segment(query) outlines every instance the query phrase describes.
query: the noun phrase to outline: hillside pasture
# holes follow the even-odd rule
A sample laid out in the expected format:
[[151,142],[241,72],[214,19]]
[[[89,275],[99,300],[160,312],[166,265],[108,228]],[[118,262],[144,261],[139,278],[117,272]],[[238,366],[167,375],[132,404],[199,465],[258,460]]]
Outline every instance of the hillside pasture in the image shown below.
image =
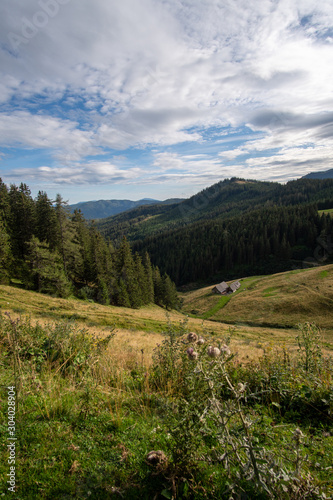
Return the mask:
[[232,295],[220,296],[212,293],[212,286],[181,294],[183,301],[183,311],[193,317],[207,318],[211,321],[220,322],[234,325],[238,328],[249,326],[276,330],[280,328],[284,329],[283,335],[289,330],[285,338],[290,337],[292,331],[298,324],[306,321],[315,323],[321,328],[328,346],[333,346],[333,264],[314,268],[290,271],[267,276],[257,276],[240,279],[241,285],[239,290]]

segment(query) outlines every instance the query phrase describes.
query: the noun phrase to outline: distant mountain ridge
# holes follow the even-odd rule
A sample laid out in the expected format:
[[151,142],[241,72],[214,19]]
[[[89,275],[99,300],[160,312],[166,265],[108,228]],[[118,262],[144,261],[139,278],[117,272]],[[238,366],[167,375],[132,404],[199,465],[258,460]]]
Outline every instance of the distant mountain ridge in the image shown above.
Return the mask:
[[317,172],[312,172],[302,177],[302,179],[332,179],[333,177],[333,169],[328,169],[330,170]]
[[168,199],[164,201],[149,198],[145,198],[137,201],[127,200],[128,199],[120,200],[115,199],[109,200],[100,200],[96,201],[80,202],[76,204],[68,205],[72,213],[76,210],[80,210],[87,220],[106,218],[141,206],[161,204],[166,205],[181,202],[183,199]]

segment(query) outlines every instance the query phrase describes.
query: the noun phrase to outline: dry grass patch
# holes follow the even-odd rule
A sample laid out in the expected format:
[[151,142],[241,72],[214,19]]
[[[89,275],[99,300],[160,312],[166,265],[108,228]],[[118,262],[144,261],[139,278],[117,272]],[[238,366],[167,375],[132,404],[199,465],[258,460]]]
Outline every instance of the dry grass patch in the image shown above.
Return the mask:
[[[153,350],[163,339],[163,332],[167,330],[169,321],[176,326],[183,322],[186,316],[176,311],[167,312],[156,305],[147,306],[137,310],[91,303],[74,299],[64,300],[7,286],[0,286],[0,304],[2,312],[8,311],[12,317],[30,316],[32,321],[44,325],[48,323],[63,321],[74,321],[77,327],[87,330],[88,334],[103,337],[109,334],[113,328],[116,334],[107,352],[111,362],[120,367],[139,365],[150,366]],[[270,300],[270,311],[273,308],[275,297],[263,298],[262,293],[270,286],[269,282],[261,282],[261,278],[255,278],[256,283],[252,290],[236,293],[228,304],[213,317],[221,321],[203,320],[199,318],[187,318],[187,328],[201,335],[213,335],[214,340],[223,339],[233,330],[232,341],[233,351],[238,353],[238,358],[242,361],[257,359],[263,354],[263,346],[273,344],[277,346],[287,345],[291,350],[296,344],[297,329],[275,328],[267,326],[250,326],[249,324],[257,314],[262,322],[266,318],[277,317],[277,312],[271,313],[264,308],[261,313],[260,306],[265,307],[265,300]],[[208,287],[186,294],[190,300],[204,300],[212,287]],[[323,330],[323,337],[328,350],[333,341],[331,330]],[[307,317],[299,315],[299,322],[305,322]],[[210,297],[217,302],[220,298],[217,294]],[[227,319],[235,325],[220,322]],[[324,270],[332,274],[329,265]],[[323,282],[331,276],[324,275]],[[275,282],[274,287],[279,286]]]

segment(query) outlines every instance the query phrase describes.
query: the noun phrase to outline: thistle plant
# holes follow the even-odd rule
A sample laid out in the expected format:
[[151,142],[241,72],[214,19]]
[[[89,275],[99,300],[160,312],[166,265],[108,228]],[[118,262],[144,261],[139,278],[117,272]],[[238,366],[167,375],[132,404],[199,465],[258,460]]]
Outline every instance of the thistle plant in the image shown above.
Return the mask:
[[316,325],[309,323],[305,323],[304,325],[300,324],[298,327],[300,332],[296,339],[298,343],[298,351],[304,368],[306,372],[320,372],[321,368],[322,355],[321,342],[321,333],[319,329]]
[[[260,390],[251,388],[247,380],[241,380],[241,371],[235,376],[234,354],[228,340],[217,341],[214,337],[204,338],[193,332],[178,331],[178,336],[173,329],[171,336],[155,352],[155,368],[161,376],[166,369],[168,380],[168,392],[173,383],[172,400],[165,406],[164,419],[170,436],[168,454],[171,458],[169,469],[172,463],[174,468],[182,477],[192,473],[201,462],[220,464],[228,478],[224,494],[228,498],[238,497],[242,492],[246,492],[249,484],[253,485],[255,491],[265,498],[287,499],[294,490],[294,485],[302,479],[304,457],[302,455],[302,432],[297,428],[293,436],[296,458],[291,460],[271,452],[259,445],[256,435],[256,428],[258,416],[249,403],[262,397]],[[170,369],[169,359],[174,361],[173,370]],[[266,388],[263,393],[270,392]],[[172,472],[176,478],[177,472]]]

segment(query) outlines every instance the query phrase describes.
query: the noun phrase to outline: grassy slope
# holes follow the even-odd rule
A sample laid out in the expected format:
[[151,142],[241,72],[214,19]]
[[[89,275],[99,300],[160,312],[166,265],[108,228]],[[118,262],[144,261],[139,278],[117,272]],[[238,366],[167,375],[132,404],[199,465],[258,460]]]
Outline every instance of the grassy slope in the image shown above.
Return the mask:
[[[156,344],[161,342],[163,338],[162,333],[167,330],[168,324],[178,325],[186,319],[185,315],[175,311],[167,312],[163,309],[155,305],[147,306],[137,310],[119,307],[107,306],[74,299],[60,299],[8,286],[0,285],[0,310],[3,314],[9,313],[11,317],[28,316],[35,322],[43,325],[47,323],[55,323],[61,321],[72,321],[81,328],[83,328],[93,335],[103,336],[108,334],[111,328],[115,328],[117,337],[117,352],[121,352],[123,348],[131,350],[144,349],[145,354],[149,359]],[[251,348],[257,344],[258,338],[265,338],[267,342],[274,340],[289,341],[294,343],[294,334],[284,330],[267,329],[246,327],[240,327],[235,334],[235,344],[242,359],[250,356],[255,359],[262,353],[261,348]],[[230,329],[229,325],[195,318],[188,318],[188,326],[191,330],[201,334],[208,331],[220,338],[225,337]]]
[[[118,332],[105,353],[98,354],[98,363],[92,358],[90,367],[83,372],[69,371],[66,376],[60,374],[57,360],[39,373],[30,358],[21,355],[18,377],[13,371],[10,357],[4,355],[0,368],[0,381],[3,387],[14,384],[18,387],[17,430],[18,442],[16,467],[17,471],[17,491],[12,497],[18,500],[81,498],[120,498],[150,500],[154,498],[170,498],[175,481],[180,492],[177,498],[223,498],[226,487],[224,469],[221,464],[210,461],[203,462],[201,453],[211,456],[211,444],[201,444],[198,452],[200,469],[185,461],[190,472],[174,463],[180,444],[169,437],[176,423],[165,415],[171,397],[175,400],[176,390],[181,384],[169,381],[156,388],[147,375],[152,373],[150,355],[156,343],[161,341],[161,332],[168,325],[165,311],[155,306],[134,310],[104,306],[76,300],[57,299],[7,286],[0,286],[0,311],[4,314],[8,311],[12,318],[16,315],[30,315],[33,320],[43,324],[60,320],[73,320],[79,328],[83,326],[93,333],[108,332],[114,324]],[[294,403],[282,416],[278,391],[271,395],[273,399],[245,410],[254,423],[251,427],[255,441],[280,458],[282,449],[291,470],[295,461],[293,436],[296,428],[301,427],[304,437],[300,452],[304,458],[304,474],[309,472],[314,480],[326,493],[326,498],[332,498],[333,488],[331,473],[333,434],[331,422],[326,415],[328,395],[327,383],[316,376],[313,383],[301,377],[301,373],[292,371],[293,386],[284,372],[286,368],[275,350],[287,339],[295,341],[296,331],[261,327],[239,326],[231,345],[233,353],[248,348],[247,356],[252,358],[263,354],[259,340],[274,341],[274,348],[267,349],[260,365],[252,364],[247,372],[242,366],[233,384],[253,379],[255,387],[250,390],[257,390],[256,368],[261,381],[271,372],[278,375],[277,387],[282,384],[281,399],[286,389],[287,399]],[[149,450],[164,450],[172,460],[170,468],[160,471],[146,464],[145,458]],[[218,322],[206,321],[203,328],[201,319],[189,317],[189,327],[195,331],[214,330],[217,335],[222,336],[228,333],[228,326]],[[7,397],[4,391],[0,397],[1,429],[8,436],[5,422]],[[0,474],[3,478],[8,472],[8,450],[4,445],[1,449]],[[243,280],[242,287],[260,290],[261,277]],[[332,266],[316,270],[327,283],[332,275]],[[215,317],[221,298],[214,296],[215,303],[207,305]],[[320,417],[303,423],[304,412],[311,411]],[[267,298],[274,298],[275,289],[267,285],[263,290]],[[169,318],[176,324],[185,317],[173,311]],[[6,484],[3,480],[0,485],[0,495],[9,495]],[[226,307],[248,290],[233,295]],[[180,493],[189,485],[193,488],[188,495]],[[183,420],[175,420],[183,434]],[[203,290],[192,292],[199,300]],[[281,361],[282,372],[273,364]],[[4,341],[0,348],[2,355],[6,345]],[[235,435],[239,438],[240,430],[237,426]],[[181,445],[188,447],[188,439]],[[217,341],[205,335],[212,343]]]
[[328,336],[332,339],[333,323],[333,264],[319,268],[291,271],[268,276],[244,278],[241,282],[242,286],[235,294],[225,297],[212,294],[212,286],[182,294],[184,301],[183,312],[207,319],[235,324],[241,323],[255,326],[272,326],[295,327],[298,323],[307,321],[315,323],[322,328],[328,331]]
[[233,340],[241,359],[250,358],[255,359],[262,354],[262,346],[266,343],[286,343],[294,346],[297,330],[289,327],[308,321],[314,322],[324,329],[323,334],[328,349],[333,349],[332,325],[333,285],[333,265],[320,268],[284,273],[271,276],[245,278],[241,282],[241,289],[231,296],[223,297],[212,294],[210,287],[182,294],[184,301],[183,314],[175,311],[167,312],[154,304],[137,310],[103,305],[72,299],[67,300],[55,298],[9,286],[0,286],[0,311],[22,316],[29,315],[36,321],[41,323],[69,320],[75,321],[79,326],[99,335],[109,332],[110,328],[115,327],[119,344],[125,344],[132,348],[142,348],[149,357],[156,344],[160,342],[169,320],[174,324],[179,324],[188,316],[188,327],[197,333],[212,332],[219,337],[225,337],[229,330],[230,323],[235,325]]
[[320,210],[318,211],[321,216],[323,213],[328,214],[332,217],[333,217],[333,209],[328,209],[324,210]]

